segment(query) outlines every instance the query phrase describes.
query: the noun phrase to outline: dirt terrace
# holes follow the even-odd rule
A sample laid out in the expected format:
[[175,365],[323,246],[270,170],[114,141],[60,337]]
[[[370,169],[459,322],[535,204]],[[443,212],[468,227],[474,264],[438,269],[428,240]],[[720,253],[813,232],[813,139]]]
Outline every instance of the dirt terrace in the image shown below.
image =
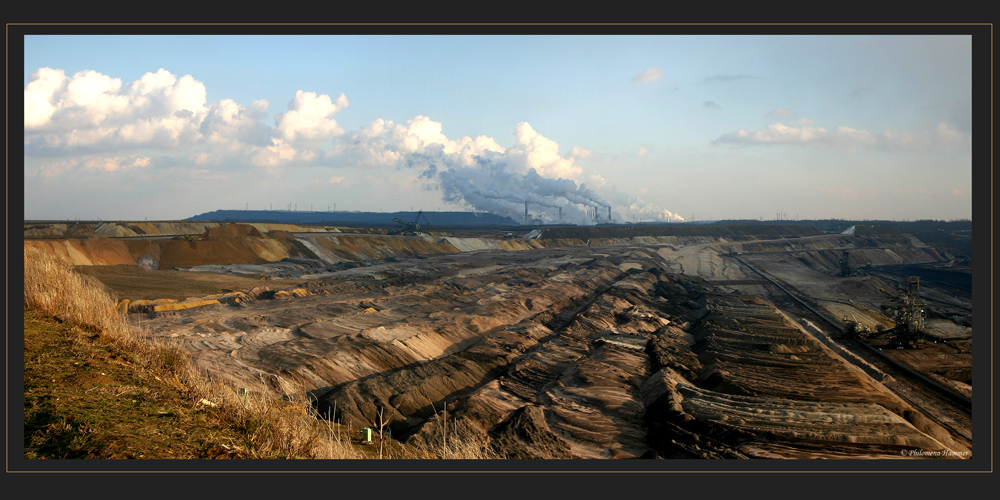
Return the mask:
[[[417,444],[459,436],[514,458],[764,458],[901,457],[901,451],[916,449],[968,453],[972,445],[926,417],[884,383],[821,341],[798,317],[791,317],[775,305],[769,285],[724,254],[735,251],[727,240],[701,237],[698,241],[656,240],[605,246],[528,247],[516,252],[476,249],[419,256],[399,254],[373,261],[287,260],[282,263],[203,266],[201,272],[263,273],[301,282],[278,293],[265,282],[243,290],[243,300],[187,309],[130,315],[151,333],[183,341],[201,367],[242,384],[266,384],[280,395],[305,386],[321,413],[356,427],[378,425],[380,414],[394,438]],[[846,303],[860,313],[876,315],[880,284],[858,279],[872,297],[852,304],[856,295],[844,278],[833,278],[829,256],[853,241],[837,236],[810,236],[755,242],[757,252],[799,250],[813,237],[822,258],[797,258],[771,267],[783,278],[807,276],[796,285],[831,303]],[[937,258],[907,241],[893,242],[892,263]],[[810,273],[830,278],[828,285],[808,290]],[[944,371],[960,378],[963,362]]]
[[[545,231],[537,239],[439,233],[391,237],[377,231],[267,224],[169,223],[106,223],[94,225],[25,226],[26,244],[43,248],[74,263],[115,290],[134,323],[152,334],[180,341],[204,370],[243,386],[264,387],[285,398],[305,389],[321,413],[356,428],[384,423],[393,437],[412,443],[441,442],[454,436],[513,458],[924,458],[944,449],[949,457],[969,457],[972,420],[958,409],[927,398],[918,386],[888,373],[878,356],[839,344],[837,330],[799,306],[773,283],[780,283],[829,318],[851,317],[869,326],[892,323],[883,307],[895,297],[895,275],[916,264],[943,266],[951,256],[902,233],[866,230],[850,234],[822,234],[802,228],[748,228],[639,234],[637,228],[588,228],[573,232]],[[927,281],[921,291],[929,306],[927,347],[884,354],[971,398],[971,295]],[[852,265],[863,271],[849,277],[837,276],[842,250],[850,250]]]

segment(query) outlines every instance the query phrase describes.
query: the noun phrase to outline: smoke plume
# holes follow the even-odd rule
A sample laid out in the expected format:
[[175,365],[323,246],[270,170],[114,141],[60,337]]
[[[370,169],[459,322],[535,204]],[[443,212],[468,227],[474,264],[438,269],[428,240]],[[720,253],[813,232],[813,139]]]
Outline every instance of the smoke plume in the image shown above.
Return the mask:
[[558,145],[535,131],[526,123],[518,124],[515,131],[516,145],[505,149],[495,141],[487,137],[449,139],[441,133],[441,124],[419,115],[404,125],[385,120],[378,120],[351,136],[345,150],[360,163],[370,166],[390,166],[415,171],[417,176],[440,190],[444,201],[466,206],[472,210],[490,212],[523,222],[526,202],[530,217],[548,223],[590,224],[607,221],[607,209],[615,204],[629,212],[613,212],[612,218],[621,223],[628,216],[665,221],[684,220],[674,214],[608,187],[599,191],[568,177],[582,175],[582,168],[575,164],[573,156],[564,157],[558,153]]

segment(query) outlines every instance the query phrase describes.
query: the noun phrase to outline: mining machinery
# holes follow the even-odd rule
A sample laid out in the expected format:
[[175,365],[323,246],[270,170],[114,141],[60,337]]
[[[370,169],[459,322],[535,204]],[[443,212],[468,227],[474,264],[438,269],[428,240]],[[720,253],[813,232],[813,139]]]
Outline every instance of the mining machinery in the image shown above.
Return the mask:
[[889,348],[918,348],[925,342],[924,335],[926,312],[926,303],[919,295],[919,276],[909,276],[907,282],[907,287],[898,286],[897,295],[893,305],[884,309],[892,311],[895,326],[887,329],[880,323],[874,330],[854,319],[844,318],[844,334],[849,337],[868,341],[885,339]]
[[404,221],[398,218],[394,218],[393,221],[402,225],[401,228],[388,231],[388,234],[396,235],[400,234],[405,235],[417,235],[422,233],[419,223],[420,218],[422,217],[427,225],[431,225],[423,214],[421,209],[417,214],[413,222]]
[[848,277],[853,275],[853,271],[849,263],[849,254],[847,250],[844,250],[840,259],[839,262],[840,269],[839,276],[844,277]]

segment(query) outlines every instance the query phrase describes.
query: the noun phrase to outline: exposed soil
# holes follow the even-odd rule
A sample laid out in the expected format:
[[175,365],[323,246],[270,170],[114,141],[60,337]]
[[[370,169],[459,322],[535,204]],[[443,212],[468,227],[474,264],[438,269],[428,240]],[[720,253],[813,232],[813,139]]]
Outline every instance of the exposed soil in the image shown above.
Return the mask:
[[[971,448],[971,419],[938,419],[916,395],[901,393],[894,378],[835,341],[839,331],[802,311],[774,285],[729,255],[736,253],[832,318],[853,317],[872,325],[891,321],[881,308],[894,297],[895,285],[872,275],[836,276],[842,250],[849,247],[854,258],[886,265],[934,262],[948,256],[899,235],[826,235],[799,229],[788,234],[775,227],[755,236],[748,227],[727,235],[640,236],[587,234],[592,240],[460,238],[446,235],[412,237],[307,235],[246,228],[212,228],[199,236],[221,250],[182,270],[143,271],[96,268],[89,271],[128,299],[151,299],[160,286],[176,290],[190,286],[205,293],[178,294],[186,299],[226,291],[239,292],[239,300],[190,302],[191,307],[131,309],[130,319],[150,333],[182,342],[200,368],[240,384],[264,382],[280,397],[291,387],[306,386],[320,413],[356,427],[376,424],[381,414],[395,438],[412,445],[439,443],[454,435],[511,458],[926,458],[931,454],[905,454],[906,450],[947,450],[950,458],[968,458]],[[928,326],[930,343],[923,349],[891,354],[902,362],[971,395],[971,329],[960,321],[971,316],[971,301],[951,296]],[[284,249],[285,257],[255,261],[241,253],[252,246]]]

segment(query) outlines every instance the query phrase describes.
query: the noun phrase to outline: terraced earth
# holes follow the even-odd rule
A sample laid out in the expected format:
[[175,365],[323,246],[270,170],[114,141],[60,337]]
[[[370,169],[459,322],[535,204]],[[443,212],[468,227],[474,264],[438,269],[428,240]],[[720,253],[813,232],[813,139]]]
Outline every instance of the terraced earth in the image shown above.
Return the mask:
[[[85,262],[87,246],[121,257],[118,265],[92,269],[93,275],[118,291],[132,321],[150,334],[181,341],[202,369],[240,385],[262,387],[289,398],[303,388],[322,415],[356,427],[381,426],[402,442],[420,444],[459,438],[513,458],[970,458],[972,420],[958,408],[943,416],[919,389],[903,385],[902,376],[839,338],[839,331],[820,317],[863,316],[868,322],[890,321],[879,307],[891,299],[894,284],[872,275],[837,277],[837,260],[844,248],[872,263],[906,265],[946,261],[948,256],[911,238],[794,233],[695,235],[610,235],[606,238],[475,238],[440,234],[417,236],[353,235],[219,224],[190,239],[111,239],[102,243],[57,238],[28,242]],[[971,299],[954,297],[939,305],[929,333],[943,342],[894,356],[971,397]],[[188,286],[184,275],[210,278],[218,289],[152,300],[142,282]],[[803,309],[776,287],[777,282],[812,304],[819,317]],[[135,279],[113,281],[114,269],[128,269]],[[215,249],[200,262],[198,246]],[[920,365],[919,358],[948,361]]]

